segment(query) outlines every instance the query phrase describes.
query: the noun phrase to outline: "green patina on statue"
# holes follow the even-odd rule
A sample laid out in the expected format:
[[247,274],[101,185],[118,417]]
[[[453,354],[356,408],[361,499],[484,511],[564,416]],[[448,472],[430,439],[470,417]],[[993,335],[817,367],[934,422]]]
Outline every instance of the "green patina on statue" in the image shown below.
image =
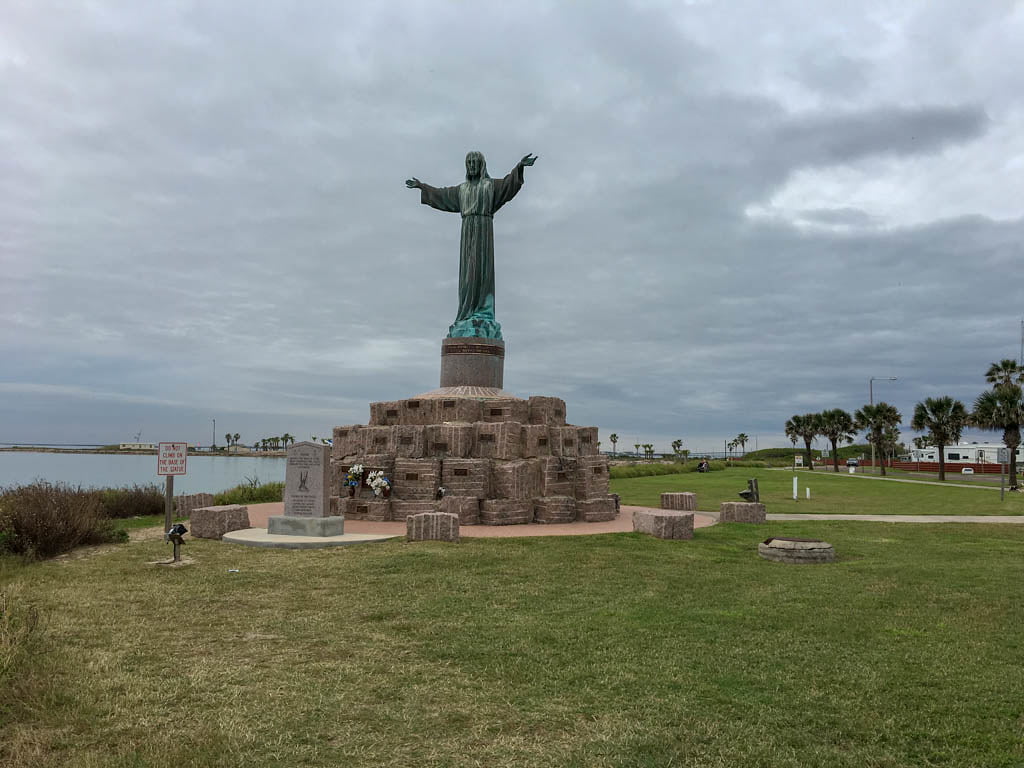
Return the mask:
[[533,165],[537,158],[531,154],[524,156],[511,172],[502,179],[488,177],[484,155],[473,150],[466,155],[466,181],[457,186],[436,188],[421,182],[414,177],[405,182],[407,187],[421,189],[421,203],[446,212],[460,213],[462,218],[460,250],[459,307],[455,322],[450,327],[448,337],[473,337],[502,339],[500,324],[495,320],[494,305],[495,284],[494,269],[493,214],[515,196],[524,183],[524,167]]

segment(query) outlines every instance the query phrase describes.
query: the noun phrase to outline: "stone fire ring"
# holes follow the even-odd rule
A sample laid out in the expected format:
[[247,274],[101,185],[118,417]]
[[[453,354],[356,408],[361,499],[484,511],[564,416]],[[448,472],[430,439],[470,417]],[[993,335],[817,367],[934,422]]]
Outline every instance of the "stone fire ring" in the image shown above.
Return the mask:
[[835,551],[831,544],[819,540],[777,537],[772,537],[758,544],[758,552],[761,557],[771,561],[794,564],[810,564],[834,562],[836,558]]

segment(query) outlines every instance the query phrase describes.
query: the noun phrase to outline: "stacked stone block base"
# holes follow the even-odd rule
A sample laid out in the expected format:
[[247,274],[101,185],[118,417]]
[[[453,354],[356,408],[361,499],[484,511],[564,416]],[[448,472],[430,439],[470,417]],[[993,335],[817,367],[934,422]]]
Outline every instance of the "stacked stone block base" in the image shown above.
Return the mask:
[[477,525],[480,521],[480,500],[472,497],[446,496],[439,503],[439,512],[457,515],[460,525]]
[[645,533],[660,539],[692,539],[694,534],[694,517],[693,513],[670,510],[636,510],[633,517],[633,525],[634,531]]
[[454,542],[459,542],[459,520],[457,515],[441,512],[432,512],[407,516],[407,540],[412,541],[419,541],[430,540]]
[[750,502],[722,502],[720,506],[720,513],[719,522],[766,523],[766,509],[764,503]]
[[248,529],[250,525],[247,507],[240,505],[219,505],[193,509],[190,516],[190,533],[196,538],[221,539],[224,534],[232,531]]
[[[597,427],[581,427],[565,424],[565,402],[555,397],[530,397],[528,401],[512,397],[473,398],[468,396],[436,397],[430,394],[424,397],[370,404],[370,424],[335,427],[331,475],[332,493],[341,497],[347,519],[382,520],[405,520],[411,515],[440,511],[456,514],[462,524],[509,525],[536,522],[596,522],[614,519],[618,510],[609,492],[608,459],[597,452]],[[370,489],[361,486],[352,499],[343,484],[350,466],[361,463],[366,472],[382,469],[393,484],[389,501],[373,501]]]

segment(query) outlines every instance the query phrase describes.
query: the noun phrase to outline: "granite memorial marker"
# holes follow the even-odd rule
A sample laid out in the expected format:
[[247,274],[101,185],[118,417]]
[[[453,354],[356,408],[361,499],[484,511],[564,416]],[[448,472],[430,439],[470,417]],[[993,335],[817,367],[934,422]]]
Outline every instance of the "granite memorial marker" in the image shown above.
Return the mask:
[[343,516],[331,516],[330,489],[328,478],[331,446],[310,442],[300,442],[292,445],[287,450],[284,498],[284,515],[269,517],[268,532],[272,534],[314,536],[334,536],[343,534]]

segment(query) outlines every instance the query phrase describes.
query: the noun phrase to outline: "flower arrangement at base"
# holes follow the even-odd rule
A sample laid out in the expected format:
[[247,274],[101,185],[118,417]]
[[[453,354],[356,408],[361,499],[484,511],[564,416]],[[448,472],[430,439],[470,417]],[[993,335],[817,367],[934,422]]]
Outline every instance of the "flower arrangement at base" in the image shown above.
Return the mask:
[[390,480],[384,474],[383,470],[371,471],[367,477],[369,486],[371,487],[375,496],[386,498],[390,497],[391,487]]
[[361,483],[364,472],[364,468],[362,464],[354,464],[349,469],[346,478],[345,484],[349,489],[349,496],[354,496],[358,487]]

